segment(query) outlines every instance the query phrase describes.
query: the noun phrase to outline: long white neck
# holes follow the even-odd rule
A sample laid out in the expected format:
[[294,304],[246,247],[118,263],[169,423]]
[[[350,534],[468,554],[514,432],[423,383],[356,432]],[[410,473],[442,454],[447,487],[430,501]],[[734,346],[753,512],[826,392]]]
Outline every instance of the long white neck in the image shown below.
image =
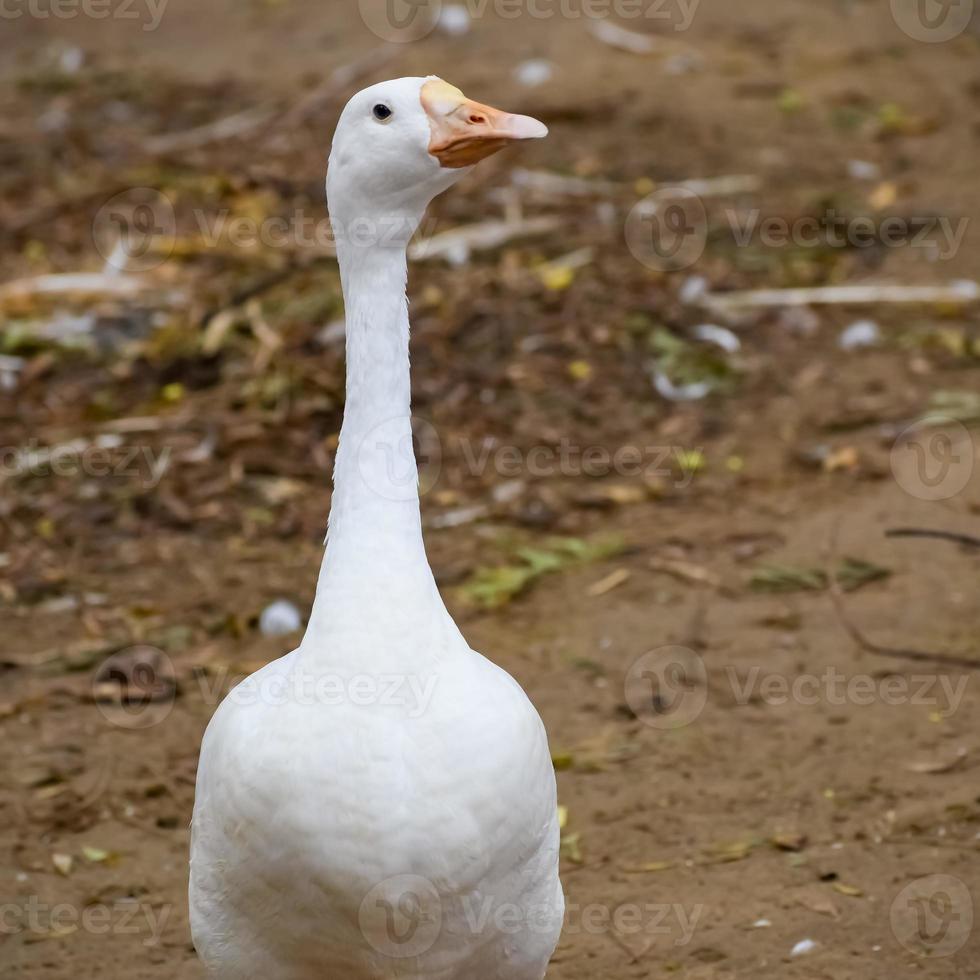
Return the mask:
[[419,611],[430,608],[435,616],[448,619],[426,558],[421,529],[417,467],[412,443],[408,313],[406,293],[407,266],[404,246],[360,246],[337,242],[346,314],[347,358],[346,404],[336,460],[326,553],[322,565],[307,638],[383,629],[386,638],[417,624]]
[[339,257],[346,310],[347,359],[346,402],[334,477],[334,492],[329,521],[328,568],[341,563],[347,568],[355,556],[377,559],[424,562],[420,521],[417,466],[412,448],[408,317],[406,293],[406,256],[400,247],[341,247]]

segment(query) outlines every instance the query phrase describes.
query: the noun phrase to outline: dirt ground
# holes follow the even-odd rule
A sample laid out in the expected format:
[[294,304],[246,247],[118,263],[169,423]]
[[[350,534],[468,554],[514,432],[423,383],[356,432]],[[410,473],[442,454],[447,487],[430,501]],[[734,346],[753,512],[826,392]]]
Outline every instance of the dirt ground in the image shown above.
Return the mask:
[[[0,961],[3,978],[200,978],[185,912],[188,832],[199,738],[227,685],[295,646],[299,635],[263,636],[258,616],[280,597],[308,611],[321,552],[343,396],[343,347],[329,327],[342,312],[336,264],[323,246],[208,241],[199,218],[323,217],[322,178],[332,127],[344,99],[368,79],[437,72],[477,98],[545,119],[550,139],[490,161],[434,205],[431,234],[519,212],[554,224],[452,264],[436,259],[412,263],[413,366],[430,561],[468,641],[519,679],[546,721],[567,816],[561,866],[570,912],[549,976],[559,980],[790,978],[966,980],[980,976],[980,778],[980,607],[976,600],[980,568],[980,305],[961,299],[765,310],[726,318],[701,304],[704,291],[882,283],[936,287],[976,277],[980,229],[980,31],[929,44],[901,30],[887,2],[702,1],[685,31],[674,20],[619,21],[655,41],[647,54],[601,42],[583,17],[476,16],[464,37],[441,32],[383,51],[353,4],[171,0],[152,32],[137,21],[20,17],[0,33],[0,235],[4,282],[104,268],[105,204],[137,187],[174,206],[146,291],[118,299],[0,289],[0,482],[0,734]],[[704,253],[675,263],[627,247],[628,214],[639,199],[683,180],[752,177],[704,189]],[[791,223],[832,213],[879,228],[891,216],[922,235],[903,246],[740,240],[752,212]],[[256,108],[269,114],[227,138],[167,143],[166,138]],[[725,325],[741,343],[734,353],[697,341],[700,323]],[[872,346],[844,350],[840,334],[862,318],[877,325]],[[551,79],[529,88],[514,72],[530,58],[551,62]],[[665,397],[664,379],[711,388],[697,401]],[[886,536],[901,527],[947,532],[964,540]],[[574,180],[513,184],[513,167]],[[332,70],[357,63],[358,79],[328,82]],[[624,448],[639,455],[640,468],[610,462]]]

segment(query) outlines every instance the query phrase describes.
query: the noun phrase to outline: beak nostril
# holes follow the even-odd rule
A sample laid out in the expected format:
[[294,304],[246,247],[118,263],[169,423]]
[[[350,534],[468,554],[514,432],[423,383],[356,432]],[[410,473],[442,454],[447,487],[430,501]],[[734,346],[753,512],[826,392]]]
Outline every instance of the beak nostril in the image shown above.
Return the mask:
[[477,125],[486,123],[485,117],[475,113],[470,115],[469,119],[470,123]]

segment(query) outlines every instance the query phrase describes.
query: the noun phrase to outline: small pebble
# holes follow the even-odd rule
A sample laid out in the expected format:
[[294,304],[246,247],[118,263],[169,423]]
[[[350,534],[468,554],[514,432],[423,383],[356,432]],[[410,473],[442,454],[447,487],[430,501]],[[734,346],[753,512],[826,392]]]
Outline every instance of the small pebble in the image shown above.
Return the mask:
[[875,164],[867,161],[859,160],[852,160],[848,162],[847,169],[848,175],[853,179],[857,180],[872,181],[880,178],[880,168]]
[[788,331],[803,336],[812,336],[817,333],[820,327],[820,317],[809,307],[796,307],[783,310],[779,316],[779,326]]
[[81,48],[75,47],[65,49],[62,53],[59,60],[60,68],[65,74],[72,75],[77,73],[83,66],[85,59],[84,51]]
[[295,605],[289,601],[280,599],[273,602],[264,609],[260,615],[259,626],[260,632],[265,636],[283,636],[300,630],[302,626],[301,614]]
[[686,304],[692,304],[697,302],[703,298],[707,293],[709,284],[707,278],[700,276],[691,276],[685,280],[679,291],[679,297],[681,301]]
[[699,340],[713,344],[727,352],[734,353],[740,351],[741,345],[738,336],[726,328],[712,324],[702,324],[693,328],[692,334]]
[[452,36],[463,36],[469,32],[471,25],[471,18],[467,7],[461,4],[452,4],[442,8],[438,16],[437,25],[442,31]]
[[797,943],[790,952],[790,957],[796,957],[812,953],[817,947],[817,943],[811,939],[804,939]]
[[496,485],[492,488],[491,495],[495,503],[502,504],[510,503],[518,499],[525,493],[527,486],[523,480],[513,479]]
[[527,87],[537,87],[549,81],[553,77],[554,67],[552,63],[544,59],[530,59],[519,64],[515,70],[515,78],[521,84]]
[[316,335],[316,342],[322,347],[327,347],[344,342],[346,335],[346,323],[344,318],[340,318],[330,322],[320,329]]
[[672,76],[682,75],[700,70],[703,65],[703,60],[699,55],[692,53],[680,53],[672,55],[665,61],[663,70],[665,74]]
[[860,320],[852,324],[843,331],[838,340],[838,345],[842,350],[849,351],[877,346],[881,339],[881,332],[877,323],[870,320]]

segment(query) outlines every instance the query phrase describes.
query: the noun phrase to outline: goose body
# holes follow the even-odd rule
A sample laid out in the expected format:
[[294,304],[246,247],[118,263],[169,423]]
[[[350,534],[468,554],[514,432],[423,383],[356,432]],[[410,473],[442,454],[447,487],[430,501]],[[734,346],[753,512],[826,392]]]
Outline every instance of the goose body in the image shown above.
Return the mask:
[[411,434],[405,246],[428,202],[482,156],[509,139],[545,134],[543,125],[472,103],[441,80],[416,78],[382,83],[354,96],[340,119],[331,154],[327,188],[346,302],[348,380],[327,546],[307,631],[299,648],[249,677],[224,700],[208,727],[201,750],[192,833],[190,904],[193,939],[210,978],[230,980],[541,980],[560,933],[564,907],[558,872],[559,833],[553,768],[543,723],[520,687],[507,673],[469,648],[443,604],[424,553]]

